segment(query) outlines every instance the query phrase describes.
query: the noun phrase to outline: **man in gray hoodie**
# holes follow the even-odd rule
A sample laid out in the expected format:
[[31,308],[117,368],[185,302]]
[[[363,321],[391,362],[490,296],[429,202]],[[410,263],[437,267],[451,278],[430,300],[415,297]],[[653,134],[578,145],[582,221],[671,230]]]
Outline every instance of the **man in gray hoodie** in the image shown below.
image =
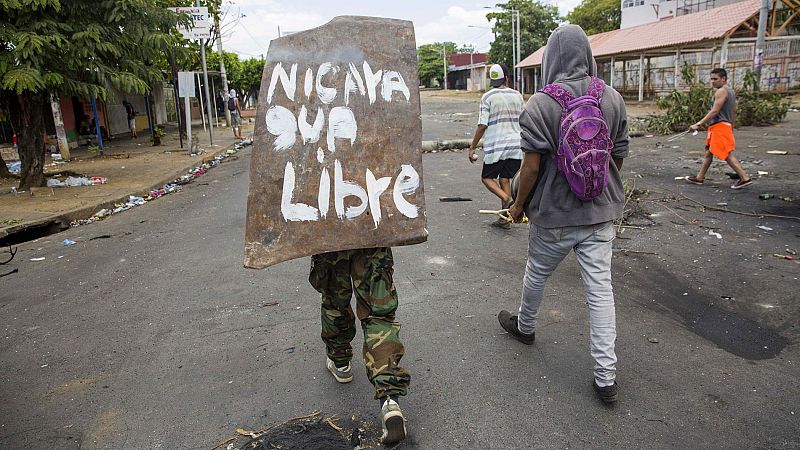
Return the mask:
[[[518,314],[502,311],[498,315],[501,326],[514,338],[528,345],[533,344],[539,308],[541,304],[545,282],[570,251],[574,250],[580,269],[589,307],[591,354],[595,361],[593,386],[600,399],[607,404],[617,401],[615,340],[616,336],[614,300],[611,279],[612,242],[616,234],[611,221],[622,216],[624,202],[624,190],[619,171],[628,152],[629,141],[625,106],[622,97],[613,88],[605,86],[600,106],[608,126],[608,135],[613,144],[611,155],[613,161],[608,169],[608,184],[600,196],[590,201],[581,201],[571,190],[566,178],[559,172],[554,157],[559,145],[559,131],[562,109],[559,103],[545,93],[536,93],[528,101],[520,118],[523,158],[519,174],[514,184],[515,199],[509,213],[515,221],[520,221],[525,213],[531,222],[527,263],[524,276],[522,298]],[[596,67],[587,36],[579,26],[566,25],[558,28],[550,36],[543,56],[542,71],[545,83],[554,83],[578,97],[586,94]]]

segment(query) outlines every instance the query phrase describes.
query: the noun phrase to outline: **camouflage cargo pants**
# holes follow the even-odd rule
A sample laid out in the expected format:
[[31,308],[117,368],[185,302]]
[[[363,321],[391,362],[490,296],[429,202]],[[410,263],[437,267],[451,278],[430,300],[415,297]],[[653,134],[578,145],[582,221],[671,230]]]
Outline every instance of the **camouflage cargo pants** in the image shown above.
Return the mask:
[[393,283],[393,260],[390,248],[373,248],[324,253],[312,256],[312,261],[309,282],[322,296],[321,316],[322,330],[321,336],[326,345],[328,357],[338,365],[347,364],[353,357],[351,342],[356,333],[355,318],[351,305],[351,297],[354,292],[357,304],[357,317],[361,322],[364,335],[363,355],[368,377],[375,389],[375,399],[396,395],[405,395],[410,381],[410,374],[398,365],[404,353],[404,347],[399,338],[400,324],[394,320],[398,304],[397,293]]

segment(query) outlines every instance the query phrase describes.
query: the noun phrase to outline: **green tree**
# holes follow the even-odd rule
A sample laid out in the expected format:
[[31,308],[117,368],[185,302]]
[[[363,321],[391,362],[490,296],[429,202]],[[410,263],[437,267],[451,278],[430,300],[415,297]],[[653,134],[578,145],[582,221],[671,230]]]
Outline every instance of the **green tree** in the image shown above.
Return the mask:
[[[257,98],[263,72],[264,63],[261,59],[255,58],[250,58],[242,61],[237,54],[231,52],[223,51],[229,89],[235,89],[241,101],[250,96]],[[219,56],[218,52],[207,49],[207,66],[211,69],[219,66]],[[200,61],[195,61],[196,70],[201,70]]]
[[619,29],[621,17],[621,6],[619,0],[583,0],[581,4],[576,7],[566,16],[566,20],[570,23],[581,26],[587,35],[591,35]]
[[174,56],[182,42],[174,32],[177,23],[185,20],[165,8],[170,4],[167,0],[112,1],[107,0],[0,0],[0,106],[9,113],[11,125],[18,137],[18,146],[22,165],[20,190],[47,183],[43,173],[45,150],[43,139],[45,134],[44,117],[50,113],[49,95],[95,96],[105,100],[111,96],[108,85],[125,93],[147,93],[152,82],[163,79],[159,64],[166,53]]
[[446,55],[456,53],[457,45],[453,42],[438,42],[431,44],[424,44],[417,48],[418,62],[418,72],[421,85],[430,86],[436,80],[442,85],[444,74],[444,63],[442,51],[443,47]]
[[238,81],[239,83],[239,90],[247,96],[251,96],[257,99],[260,88],[265,63],[261,59],[255,58],[251,58],[241,62],[241,75]]
[[523,59],[541,47],[545,45],[550,34],[559,24],[560,18],[557,6],[536,1],[528,0],[510,0],[505,3],[500,3],[495,6],[503,11],[487,13],[487,19],[494,22],[493,30],[496,36],[490,47],[489,56],[489,61],[493,63],[502,63],[512,70],[512,14],[510,10],[518,10],[520,15],[520,25],[521,31],[520,35],[521,47],[520,55]]

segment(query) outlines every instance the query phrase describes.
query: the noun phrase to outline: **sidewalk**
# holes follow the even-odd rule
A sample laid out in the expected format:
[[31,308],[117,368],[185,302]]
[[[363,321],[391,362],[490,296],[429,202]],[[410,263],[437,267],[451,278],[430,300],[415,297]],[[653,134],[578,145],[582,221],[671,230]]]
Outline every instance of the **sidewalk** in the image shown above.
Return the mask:
[[[47,154],[45,174],[62,173],[57,179],[63,180],[69,176],[80,177],[105,177],[108,183],[102,185],[47,188],[39,188],[29,192],[12,193],[12,189],[18,186],[19,179],[0,179],[0,242],[10,235],[33,229],[47,229],[51,232],[68,228],[71,221],[86,218],[103,208],[111,207],[133,195],[142,196],[185,174],[194,167],[212,159],[229,148],[237,141],[229,128],[215,128],[214,145],[209,145],[209,136],[199,123],[192,128],[203,152],[196,156],[189,156],[186,142],[181,150],[176,127],[168,127],[161,146],[153,147],[148,133],[142,132],[137,139],[121,137],[105,143],[104,155],[89,152],[85,146],[72,151],[72,161],[56,165]],[[252,135],[253,123],[244,123],[242,135],[248,137]]]

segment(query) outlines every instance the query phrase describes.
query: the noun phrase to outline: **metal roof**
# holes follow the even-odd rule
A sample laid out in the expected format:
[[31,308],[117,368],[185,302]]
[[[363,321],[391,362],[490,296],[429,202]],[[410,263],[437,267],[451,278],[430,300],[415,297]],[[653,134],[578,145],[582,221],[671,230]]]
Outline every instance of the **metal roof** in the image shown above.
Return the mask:
[[[721,39],[759,12],[760,0],[746,0],[740,2],[678,17],[628,28],[616,30],[589,36],[590,43],[594,57],[598,57],[633,53],[662,48],[672,47],[710,40]],[[521,61],[516,67],[528,68],[541,65],[545,46],[541,48]]]

